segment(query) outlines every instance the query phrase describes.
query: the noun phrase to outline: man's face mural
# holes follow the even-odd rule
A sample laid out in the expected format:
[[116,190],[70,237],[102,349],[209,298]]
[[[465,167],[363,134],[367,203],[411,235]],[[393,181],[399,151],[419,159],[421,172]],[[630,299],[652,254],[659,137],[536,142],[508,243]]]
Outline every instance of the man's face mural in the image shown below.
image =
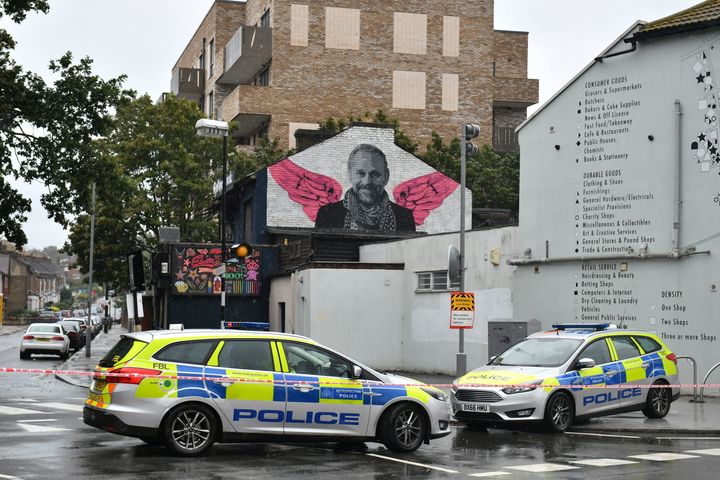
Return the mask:
[[348,169],[349,179],[353,189],[356,194],[359,201],[365,206],[370,207],[378,203],[381,199],[386,185],[389,179],[389,172],[383,159],[373,152],[363,151],[357,151],[348,159]]

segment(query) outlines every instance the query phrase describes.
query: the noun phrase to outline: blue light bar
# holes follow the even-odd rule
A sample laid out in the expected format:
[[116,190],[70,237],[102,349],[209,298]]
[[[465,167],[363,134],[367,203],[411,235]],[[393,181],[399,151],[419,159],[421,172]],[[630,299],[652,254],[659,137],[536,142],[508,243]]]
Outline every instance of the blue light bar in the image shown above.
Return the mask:
[[229,329],[247,330],[264,331],[269,331],[269,322],[239,322],[225,321],[224,324],[224,328]]
[[598,323],[574,324],[564,323],[562,324],[553,324],[552,328],[559,330],[577,329],[588,330],[598,330],[596,331],[605,330],[610,328],[610,323]]

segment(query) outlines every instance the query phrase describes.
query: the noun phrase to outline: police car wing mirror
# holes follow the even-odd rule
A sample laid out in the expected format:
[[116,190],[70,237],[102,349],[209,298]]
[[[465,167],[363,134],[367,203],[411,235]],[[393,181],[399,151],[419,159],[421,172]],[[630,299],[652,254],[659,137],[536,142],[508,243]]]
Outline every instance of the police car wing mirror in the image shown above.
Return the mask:
[[352,368],[352,377],[353,379],[357,379],[361,378],[362,374],[362,368],[356,365],[353,365]]
[[498,356],[499,355],[494,355],[489,358],[488,364],[492,364],[494,361]]
[[592,368],[595,366],[595,362],[593,359],[589,358],[581,358],[577,363],[577,368],[581,370],[583,369]]

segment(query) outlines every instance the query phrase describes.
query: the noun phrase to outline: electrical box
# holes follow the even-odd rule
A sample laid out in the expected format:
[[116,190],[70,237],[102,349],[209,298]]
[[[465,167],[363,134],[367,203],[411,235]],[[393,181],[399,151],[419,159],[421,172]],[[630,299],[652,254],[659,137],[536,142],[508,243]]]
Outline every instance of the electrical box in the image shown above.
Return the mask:
[[488,357],[496,356],[525,338],[530,334],[540,331],[540,322],[537,320],[528,321],[488,321]]
[[489,258],[491,263],[496,266],[500,264],[501,255],[500,254],[500,249],[495,248],[490,251],[490,258]]

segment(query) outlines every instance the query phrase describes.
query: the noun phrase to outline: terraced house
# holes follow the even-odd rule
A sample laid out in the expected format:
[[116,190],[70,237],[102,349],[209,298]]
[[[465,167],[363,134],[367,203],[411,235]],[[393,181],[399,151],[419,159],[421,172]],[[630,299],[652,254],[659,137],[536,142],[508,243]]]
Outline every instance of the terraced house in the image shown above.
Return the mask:
[[434,130],[448,140],[458,134],[460,124],[470,122],[481,125],[481,141],[501,151],[515,151],[518,147],[514,130],[526,117],[526,108],[538,101],[538,81],[527,78],[527,33],[493,30],[493,0],[406,1],[344,0],[315,0],[311,2],[276,0],[249,0],[245,2],[216,0],[172,69],[172,93],[198,102],[207,116],[240,124],[234,135],[235,145],[252,145],[265,134],[278,139],[282,147],[295,147],[295,130],[316,128],[321,120],[383,110],[400,120],[402,129],[424,147]]

